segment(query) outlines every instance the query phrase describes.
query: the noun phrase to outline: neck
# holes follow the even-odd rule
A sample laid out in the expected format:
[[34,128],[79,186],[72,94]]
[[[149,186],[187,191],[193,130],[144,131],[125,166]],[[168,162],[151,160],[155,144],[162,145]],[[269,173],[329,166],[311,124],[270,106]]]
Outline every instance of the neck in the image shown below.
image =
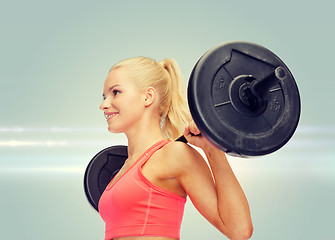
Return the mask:
[[161,131],[160,124],[158,120],[151,119],[151,121],[143,121],[135,127],[132,129],[130,129],[125,133],[127,137],[128,141],[128,158],[130,159],[134,158],[136,159],[143,153],[151,146],[157,142],[164,139],[164,138]]

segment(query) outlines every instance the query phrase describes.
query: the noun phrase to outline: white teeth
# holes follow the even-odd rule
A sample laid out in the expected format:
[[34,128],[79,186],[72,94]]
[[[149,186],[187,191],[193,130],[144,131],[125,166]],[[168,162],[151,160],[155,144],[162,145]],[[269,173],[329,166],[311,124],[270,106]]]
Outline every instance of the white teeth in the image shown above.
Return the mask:
[[117,115],[119,113],[112,113],[114,114],[106,115],[105,116],[107,120]]

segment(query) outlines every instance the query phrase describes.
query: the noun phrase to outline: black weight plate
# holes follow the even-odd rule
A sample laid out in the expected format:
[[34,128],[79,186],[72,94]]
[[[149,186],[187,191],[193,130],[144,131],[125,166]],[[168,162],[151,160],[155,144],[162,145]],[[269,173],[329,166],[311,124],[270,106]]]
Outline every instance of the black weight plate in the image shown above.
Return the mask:
[[[246,156],[257,156],[271,153],[284,146],[292,136],[297,126],[300,116],[300,98],[296,83],[291,73],[285,64],[271,51],[257,44],[244,42],[231,42],[213,48],[201,57],[193,69],[188,86],[188,98],[191,114],[201,133],[219,148],[231,155]],[[234,103],[238,89],[234,90],[240,75],[252,75],[257,81],[272,75],[275,79],[269,88],[262,95],[265,103],[262,110],[250,115],[247,111],[238,111]],[[277,68],[283,70],[277,74],[277,79],[274,74]]]
[[84,187],[86,196],[90,204],[98,211],[98,206],[99,200],[103,192],[107,186],[114,176],[123,165],[128,156],[127,146],[123,146],[115,146],[109,147],[101,151],[95,155],[89,163],[86,169],[84,176]]

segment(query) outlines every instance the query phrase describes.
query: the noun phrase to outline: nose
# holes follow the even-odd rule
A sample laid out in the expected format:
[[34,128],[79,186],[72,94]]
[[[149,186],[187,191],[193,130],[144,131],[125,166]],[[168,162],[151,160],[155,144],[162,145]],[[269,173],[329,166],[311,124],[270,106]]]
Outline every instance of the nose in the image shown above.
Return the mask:
[[111,106],[110,102],[107,97],[101,104],[99,108],[103,111],[107,109]]

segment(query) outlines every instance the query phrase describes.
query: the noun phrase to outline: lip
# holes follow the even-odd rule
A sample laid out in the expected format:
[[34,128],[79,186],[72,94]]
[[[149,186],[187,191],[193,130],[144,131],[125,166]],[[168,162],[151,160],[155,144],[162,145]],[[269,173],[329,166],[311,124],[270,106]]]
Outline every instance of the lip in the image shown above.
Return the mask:
[[105,112],[104,115],[107,120],[107,122],[119,114],[118,112]]

